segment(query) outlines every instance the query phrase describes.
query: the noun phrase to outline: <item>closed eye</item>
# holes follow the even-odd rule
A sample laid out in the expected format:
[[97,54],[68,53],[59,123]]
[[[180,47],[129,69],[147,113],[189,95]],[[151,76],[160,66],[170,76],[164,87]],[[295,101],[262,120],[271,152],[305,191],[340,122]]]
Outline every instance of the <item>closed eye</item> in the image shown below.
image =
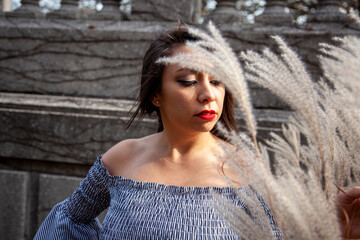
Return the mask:
[[186,87],[195,85],[197,82],[197,81],[182,80],[177,80],[177,82],[184,86],[186,86]]
[[214,80],[210,81],[210,83],[216,86],[218,86],[222,85],[222,82],[218,80]]

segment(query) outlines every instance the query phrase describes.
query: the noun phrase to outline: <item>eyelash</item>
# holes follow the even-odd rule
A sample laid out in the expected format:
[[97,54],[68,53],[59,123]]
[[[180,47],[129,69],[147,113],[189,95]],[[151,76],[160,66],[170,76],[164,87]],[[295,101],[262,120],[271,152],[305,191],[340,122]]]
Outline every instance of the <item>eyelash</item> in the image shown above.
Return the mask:
[[186,86],[186,87],[195,85],[197,82],[197,81],[182,80],[177,80],[177,83],[178,81],[181,85]]
[[222,82],[218,80],[212,80],[211,83],[216,86],[222,85]]
[[[184,86],[188,87],[197,84],[197,81],[181,80],[177,80],[177,82],[178,82]],[[213,80],[209,82],[215,86],[220,86],[222,83],[220,81],[216,80]]]

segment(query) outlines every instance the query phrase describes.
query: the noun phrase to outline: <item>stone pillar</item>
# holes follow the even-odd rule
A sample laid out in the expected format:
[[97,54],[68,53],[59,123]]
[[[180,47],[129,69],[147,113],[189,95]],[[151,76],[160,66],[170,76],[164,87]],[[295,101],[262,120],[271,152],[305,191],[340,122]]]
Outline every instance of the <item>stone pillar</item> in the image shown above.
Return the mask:
[[123,19],[123,15],[120,11],[120,4],[121,0],[102,0],[103,8],[100,12],[98,12],[94,15],[88,16],[91,18],[95,18],[107,20],[119,20]]
[[41,12],[39,5],[39,0],[22,0],[21,2],[22,6],[18,9],[13,12],[10,12],[6,14],[8,16],[12,17],[12,16],[16,17],[33,18],[41,18],[45,15]]
[[216,24],[224,24],[239,23],[243,22],[244,18],[236,8],[236,4],[237,0],[217,0],[217,4],[215,10],[209,14],[205,21],[206,23],[210,20],[214,22]]
[[348,17],[344,14],[340,12],[340,6],[343,2],[340,0],[321,0],[317,2],[317,6],[315,12],[314,12],[309,15],[308,22],[346,22]]
[[290,25],[292,22],[293,18],[291,14],[285,12],[285,9],[287,5],[286,1],[272,0],[267,0],[267,1],[264,12],[260,15],[256,17],[255,18],[255,22],[258,23],[270,25]]
[[60,9],[55,11],[48,14],[47,17],[52,18],[74,19],[78,18],[79,14],[78,1],[76,0],[61,0],[61,7]]

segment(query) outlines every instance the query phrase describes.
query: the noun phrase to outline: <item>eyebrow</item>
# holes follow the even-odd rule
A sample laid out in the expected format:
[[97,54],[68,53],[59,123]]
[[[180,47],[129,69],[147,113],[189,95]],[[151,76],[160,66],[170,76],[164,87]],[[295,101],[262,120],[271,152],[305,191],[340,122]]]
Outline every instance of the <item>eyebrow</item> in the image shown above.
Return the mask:
[[175,71],[176,72],[185,71],[183,70],[189,71],[193,73],[197,73],[198,72],[185,68],[180,68]]

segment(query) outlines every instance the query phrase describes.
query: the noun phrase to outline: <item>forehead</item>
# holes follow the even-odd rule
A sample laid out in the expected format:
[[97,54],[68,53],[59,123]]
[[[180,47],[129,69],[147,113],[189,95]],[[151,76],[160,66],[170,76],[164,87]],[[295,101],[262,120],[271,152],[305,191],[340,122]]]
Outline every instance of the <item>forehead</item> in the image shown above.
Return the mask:
[[[203,57],[193,50],[185,45],[186,44],[182,44],[177,46],[173,49],[171,54],[170,57],[175,56],[181,54],[189,55],[193,55],[197,57],[196,63],[198,64],[203,62],[205,67],[206,66],[212,68],[215,66],[209,61],[210,60]],[[196,72],[192,70],[194,69],[184,68],[180,66],[182,65],[177,63],[174,63],[166,65],[164,71],[172,71],[170,72],[177,71],[178,69],[187,70],[192,72]],[[191,59],[186,62],[191,64],[191,61],[192,57],[189,58]],[[204,73],[206,72],[208,71],[204,71]],[[196,67],[199,68],[199,66]]]
[[194,51],[185,45],[183,44],[176,46],[172,51],[171,57],[172,56],[174,56],[180,54],[194,54]]
[[[182,44],[180,45],[179,45],[172,50],[172,52],[171,56],[175,56],[179,54],[195,54],[194,51],[187,47],[186,45]],[[175,73],[180,71],[182,70],[186,70],[180,64],[176,63],[171,63],[173,64],[168,64],[165,66],[163,74]]]

